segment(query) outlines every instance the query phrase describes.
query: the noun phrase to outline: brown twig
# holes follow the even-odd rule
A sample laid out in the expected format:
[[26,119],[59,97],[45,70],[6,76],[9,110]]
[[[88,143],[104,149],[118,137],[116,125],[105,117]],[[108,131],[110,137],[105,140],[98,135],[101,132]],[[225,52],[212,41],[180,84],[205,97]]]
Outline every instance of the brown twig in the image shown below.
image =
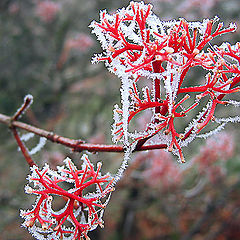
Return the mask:
[[24,144],[20,138],[18,133],[15,127],[11,128],[11,129],[16,140],[18,145],[19,146],[24,157],[26,161],[30,167],[36,165],[36,164],[31,157],[27,149]]
[[32,95],[26,95],[24,99],[24,102],[21,107],[17,110],[15,114],[13,115],[12,120],[18,120],[23,113],[29,108],[32,103],[33,99]]
[[[86,150],[92,152],[124,152],[124,148],[122,145],[118,145],[96,144],[85,143],[81,140],[76,140],[64,137],[56,134],[33,126],[19,121],[13,121],[10,117],[3,114],[0,114],[0,123],[6,124],[6,125],[25,130],[29,132],[31,132],[39,136],[44,137],[53,142],[56,143],[72,148],[72,150],[82,152],[80,151]],[[153,145],[150,145],[142,146],[136,149],[135,151],[141,151],[158,149],[162,149],[167,148],[167,144],[157,144]]]
[[17,143],[20,148],[25,159],[29,166],[31,166],[36,165],[36,164],[31,157],[26,147],[19,136],[18,132],[16,128],[13,124],[14,121],[18,120],[23,113],[28,109],[31,104],[33,99],[31,95],[27,95],[24,99],[24,103],[22,105],[11,118],[9,117],[7,121],[10,129],[11,129],[12,132]]

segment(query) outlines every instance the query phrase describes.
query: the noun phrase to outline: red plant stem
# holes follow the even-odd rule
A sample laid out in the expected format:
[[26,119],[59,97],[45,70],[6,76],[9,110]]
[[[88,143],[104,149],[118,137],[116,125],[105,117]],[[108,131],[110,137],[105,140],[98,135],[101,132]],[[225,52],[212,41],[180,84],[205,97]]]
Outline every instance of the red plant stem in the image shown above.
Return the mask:
[[[240,76],[236,76],[233,80],[233,82],[231,84],[229,89],[233,88],[234,86],[240,82]],[[222,98],[227,94],[220,94],[217,99],[220,100],[224,99]]]
[[17,131],[15,127],[12,127],[11,129],[16,140],[18,145],[20,148],[22,153],[25,158],[26,161],[31,168],[33,166],[36,165],[32,159],[27,149],[24,144],[21,140]]
[[[158,101],[160,98],[160,79],[156,78],[155,81],[155,101]],[[160,107],[156,107],[155,109],[155,113],[160,113]]]
[[[156,78],[154,81],[155,87],[154,85],[155,89],[155,102],[158,102],[161,96],[160,95],[161,91],[160,90],[160,79]],[[161,72],[160,68],[161,62],[159,61],[154,61],[152,64],[153,69],[155,73],[159,73]],[[155,107],[155,113],[160,113],[160,107]]]
[[[95,144],[85,143],[84,144],[82,140],[76,140],[60,136],[51,132],[41,129],[25,123],[18,121],[11,121],[11,117],[1,114],[0,115],[0,123],[2,123],[8,125],[13,128],[19,128],[35,134],[39,136],[44,137],[53,142],[56,143],[66,146],[73,149],[74,151],[78,151],[80,152],[84,150],[86,150],[92,152],[124,152],[124,146],[120,145],[113,145]],[[167,144],[154,144],[156,145],[151,145],[141,146],[135,149],[135,151],[141,151],[158,149],[162,149],[167,148]]]
[[30,167],[36,165],[30,155],[27,148],[25,146],[23,142],[19,136],[18,132],[15,126],[12,124],[13,122],[18,120],[18,119],[31,104],[32,102],[32,97],[31,95],[27,95],[24,99],[24,103],[22,105],[11,118],[6,116],[5,117],[3,120],[7,120],[7,123],[12,132],[17,143],[22,152],[23,156],[24,156],[26,161]]
[[27,95],[24,99],[24,103],[23,104],[17,111],[14,115],[13,114],[12,120],[18,120],[19,118],[30,105],[31,105],[32,101],[32,96]]
[[[232,84],[231,84],[229,89],[231,89],[237,84],[240,82],[240,76],[236,76],[233,80]],[[192,132],[193,130],[193,126],[185,135],[183,139],[181,140],[185,140],[188,136],[189,138],[189,136]],[[220,94],[217,98],[217,100],[222,100],[226,94]],[[207,110],[202,117],[202,118],[200,118],[198,122],[200,122],[202,119],[207,114],[208,110]]]
[[[160,80],[161,79],[157,78],[154,80],[155,96],[155,102],[159,102],[159,101],[161,97]],[[161,61],[154,60],[152,64],[153,70],[156,73],[160,73],[161,71]],[[145,144],[146,141],[152,137],[153,136],[149,136],[149,137],[139,140],[136,146],[135,151],[142,148],[143,144]],[[161,111],[161,106],[157,106],[156,108],[155,106],[155,113],[160,113]],[[167,144],[166,147],[167,149]]]

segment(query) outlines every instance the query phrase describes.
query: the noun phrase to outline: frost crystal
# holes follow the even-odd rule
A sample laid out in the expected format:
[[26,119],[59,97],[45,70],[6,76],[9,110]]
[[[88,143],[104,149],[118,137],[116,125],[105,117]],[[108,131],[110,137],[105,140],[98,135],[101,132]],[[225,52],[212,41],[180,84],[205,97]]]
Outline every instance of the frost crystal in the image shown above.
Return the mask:
[[38,142],[37,146],[36,146],[28,153],[31,155],[35,154],[41,150],[44,146],[46,143],[47,139],[43,137],[40,137],[39,144]]
[[[36,239],[84,239],[82,238],[89,239],[87,235],[88,231],[95,229],[98,225],[103,226],[103,222],[102,218],[104,210],[109,200],[113,188],[112,186],[114,179],[108,174],[102,176],[100,171],[102,166],[98,163],[96,171],[89,160],[87,155],[83,155],[82,160],[83,160],[82,169],[78,170],[69,157],[65,159],[65,166],[59,167],[57,171],[51,170],[48,165],[45,165],[42,170],[35,166],[31,167],[31,173],[28,177],[29,184],[25,188],[26,194],[33,194],[37,195],[36,201],[31,210],[21,210],[20,214],[25,220],[23,224]],[[55,201],[59,201],[59,197],[62,202],[62,207],[57,210]],[[96,192],[93,192],[95,187]]]
[[[29,151],[29,154],[32,155],[33,155],[40,151],[45,145],[47,141],[48,140],[44,137],[40,137],[38,144]],[[33,133],[26,133],[28,134],[23,134],[21,137],[21,141],[27,142],[28,141],[35,136]],[[27,148],[26,145],[25,147]]]
[[[110,14],[105,10],[100,13],[100,22],[92,22],[91,26],[102,46],[103,52],[94,57],[94,62],[104,61],[109,71],[116,74],[122,80],[121,97],[121,106],[114,109],[114,121],[112,132],[114,142],[122,141],[128,152],[132,149],[131,145],[140,146],[155,135],[159,135],[162,140],[164,134],[170,136],[164,143],[168,145],[168,150],[178,155],[182,162],[184,162],[182,148],[190,142],[213,120],[217,105],[224,105],[231,104],[239,106],[237,102],[232,100],[224,101],[225,96],[239,91],[240,71],[239,63],[240,53],[240,42],[232,46],[228,43],[213,47],[210,42],[214,38],[220,35],[236,31],[236,24],[230,24],[228,28],[223,28],[223,23],[216,17],[212,19],[205,19],[201,22],[188,22],[184,19],[168,21],[162,21],[153,14],[151,5],[140,2],[131,2],[128,7],[120,9],[115,14]],[[133,128],[131,122],[138,118],[145,111],[150,109],[152,113],[151,120],[145,124],[145,129],[141,131]],[[201,83],[198,78],[193,82],[186,81],[190,69],[197,66],[206,71],[206,83]],[[184,118],[187,124],[185,132],[179,134],[175,127],[179,118]],[[192,120],[187,117],[189,112],[196,108],[200,109],[201,114],[195,118],[191,115]],[[212,130],[207,136],[220,130],[223,126],[219,127],[216,121],[216,131]]]

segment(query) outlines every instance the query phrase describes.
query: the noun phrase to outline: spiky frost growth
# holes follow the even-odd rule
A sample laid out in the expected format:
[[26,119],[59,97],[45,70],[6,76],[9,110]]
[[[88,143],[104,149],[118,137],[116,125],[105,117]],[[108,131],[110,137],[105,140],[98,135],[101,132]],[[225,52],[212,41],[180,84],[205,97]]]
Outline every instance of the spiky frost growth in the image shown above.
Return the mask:
[[[27,211],[21,210],[21,215],[25,220],[23,224],[36,239],[89,239],[87,235],[88,231],[94,230],[98,225],[103,227],[103,222],[102,218],[104,210],[108,202],[110,195],[113,190],[112,183],[115,180],[109,174],[101,175],[101,164],[99,161],[96,171],[89,160],[87,155],[83,155],[82,160],[83,160],[82,169],[78,170],[69,157],[65,159],[65,166],[58,167],[57,171],[51,170],[47,164],[41,169],[35,166],[31,167],[31,173],[28,177],[29,184],[25,188],[26,193],[38,195],[32,209]],[[64,207],[56,212],[53,208],[54,202],[56,196],[60,196],[65,202]]]
[[[114,111],[113,140],[123,142],[128,149],[132,143],[146,140],[157,134],[161,140],[164,134],[170,135],[171,140],[166,142],[168,150],[178,155],[182,162],[184,162],[182,147],[187,145],[193,139],[214,119],[214,115],[217,105],[226,104],[234,102],[221,100],[227,95],[239,91],[239,87],[235,86],[240,82],[240,44],[231,45],[226,42],[219,47],[210,45],[211,40],[217,36],[236,31],[236,26],[232,23],[225,29],[218,18],[210,19],[205,19],[201,22],[188,22],[184,19],[168,21],[162,21],[152,13],[152,5],[141,2],[131,2],[128,7],[120,9],[115,14],[110,14],[105,10],[100,13],[100,22],[91,22],[92,32],[96,34],[102,46],[103,52],[94,57],[94,62],[104,61],[108,70],[119,76],[122,82],[121,97],[121,106],[116,107]],[[136,115],[148,109],[152,109],[152,120],[146,125],[144,131],[130,130],[129,125]],[[186,80],[191,69],[197,66],[206,71],[206,79],[205,83],[195,81],[186,86]],[[184,132],[178,133],[176,127],[179,118],[184,118],[187,124]],[[196,107],[200,108],[200,115],[192,119],[187,118],[188,113]],[[139,86],[144,78],[149,84],[140,91]]]

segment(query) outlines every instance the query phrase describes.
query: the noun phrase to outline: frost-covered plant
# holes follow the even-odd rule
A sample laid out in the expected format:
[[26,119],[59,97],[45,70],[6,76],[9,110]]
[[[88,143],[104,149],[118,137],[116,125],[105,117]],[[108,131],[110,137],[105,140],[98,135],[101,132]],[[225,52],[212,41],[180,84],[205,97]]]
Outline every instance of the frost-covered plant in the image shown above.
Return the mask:
[[[26,193],[37,195],[36,203],[31,210],[21,211],[21,215],[26,221],[22,224],[38,239],[88,239],[87,233],[99,226],[103,225],[102,215],[114,186],[122,176],[133,151],[164,148],[178,156],[181,162],[185,162],[182,149],[197,137],[205,138],[223,129],[225,124],[229,122],[240,122],[240,117],[216,117],[216,110],[219,105],[227,106],[232,105],[238,107],[240,103],[231,99],[233,93],[239,92],[240,72],[240,42],[233,45],[224,42],[221,46],[212,45],[211,41],[216,37],[223,34],[234,32],[237,28],[233,23],[225,29],[217,17],[213,19],[205,19],[201,22],[189,22],[184,19],[168,21],[162,21],[153,14],[151,5],[140,2],[131,2],[127,8],[123,8],[112,14],[102,11],[99,22],[92,22],[91,26],[102,45],[103,52],[95,56],[93,62],[103,61],[109,70],[117,75],[121,80],[121,106],[116,105],[114,109],[114,122],[112,130],[113,142],[122,142],[122,145],[109,145],[85,143],[81,140],[74,140],[19,122],[18,119],[32,102],[32,96],[26,96],[24,103],[11,118],[0,113],[0,122],[9,126],[27,162],[31,167],[31,173],[28,178],[30,184],[26,188]],[[124,159],[116,175],[112,177],[108,174],[101,176],[101,163],[95,169],[85,154],[83,157],[82,169],[78,170],[68,157],[65,161],[66,167],[58,167],[57,171],[51,170],[47,164],[41,170],[30,157],[44,146],[46,139],[61,144],[70,148],[74,151],[111,152],[124,152]],[[146,176],[162,174],[167,182],[170,176],[165,174],[167,168],[170,175],[176,175],[173,183],[180,181],[181,175],[175,166],[157,160],[152,162],[152,169],[157,171],[146,172]],[[59,9],[57,5],[49,5],[50,1],[44,1],[46,5],[38,14],[46,21],[51,21]],[[24,143],[34,134],[19,136],[17,129],[18,127],[41,137],[38,145],[29,152]],[[69,50],[83,44],[81,40],[68,42],[57,65],[60,69],[66,58]],[[149,121],[141,125],[141,130],[137,130],[132,124],[140,113]],[[191,69],[199,69],[204,72],[205,79],[203,83],[201,78],[191,79]],[[56,210],[52,204],[58,197],[65,199],[64,207],[60,210]],[[152,143],[144,145],[150,138]],[[184,123],[184,130],[178,127]],[[144,112],[151,112],[150,116]]]
[[[238,117],[222,119],[214,116],[216,109],[218,105],[239,105],[239,103],[229,100],[222,100],[225,96],[239,91],[239,87],[235,86],[240,82],[240,42],[232,46],[228,43],[224,43],[220,46],[212,46],[210,42],[217,36],[236,31],[236,24],[230,24],[228,28],[223,28],[223,23],[218,23],[219,18],[205,19],[201,22],[188,22],[184,19],[168,21],[162,21],[152,13],[152,5],[141,2],[131,2],[127,8],[122,8],[113,14],[109,14],[105,11],[100,12],[100,22],[92,22],[91,27],[101,43],[104,52],[95,56],[93,62],[104,61],[108,69],[117,75],[122,80],[121,97],[121,106],[116,105],[114,111],[113,138],[115,142],[122,141],[129,153],[141,146],[149,139],[156,135],[154,144],[166,144],[168,150],[178,155],[179,159],[184,162],[182,147],[187,145],[208,125],[213,121],[215,130],[200,136],[205,137],[221,129],[228,122],[240,121]],[[143,131],[131,130],[129,126],[136,115],[148,109],[152,109],[152,118]],[[197,67],[206,72],[204,82],[189,80],[188,75],[190,70]],[[184,131],[178,132],[178,119],[183,119],[187,124]],[[194,109],[198,109],[199,114],[190,118],[189,113]],[[140,90],[140,87],[147,78],[148,84]]]
[[[37,195],[37,199],[31,210],[21,211],[21,216],[26,220],[22,225],[28,228],[28,229],[36,239],[84,239],[82,238],[89,239],[87,236],[88,231],[95,229],[98,225],[103,226],[103,222],[102,218],[104,210],[108,202],[110,195],[113,190],[112,185],[113,178],[109,174],[101,175],[101,163],[97,163],[97,169],[95,170],[93,165],[91,164],[87,155],[83,155],[82,160],[83,160],[82,169],[78,170],[69,157],[64,160],[66,166],[58,167],[57,171],[51,170],[47,164],[42,170],[35,166],[31,167],[31,174],[27,177],[30,184],[25,187],[26,193]],[[62,197],[66,202],[63,208],[57,211],[53,209],[54,201],[56,196]]]

